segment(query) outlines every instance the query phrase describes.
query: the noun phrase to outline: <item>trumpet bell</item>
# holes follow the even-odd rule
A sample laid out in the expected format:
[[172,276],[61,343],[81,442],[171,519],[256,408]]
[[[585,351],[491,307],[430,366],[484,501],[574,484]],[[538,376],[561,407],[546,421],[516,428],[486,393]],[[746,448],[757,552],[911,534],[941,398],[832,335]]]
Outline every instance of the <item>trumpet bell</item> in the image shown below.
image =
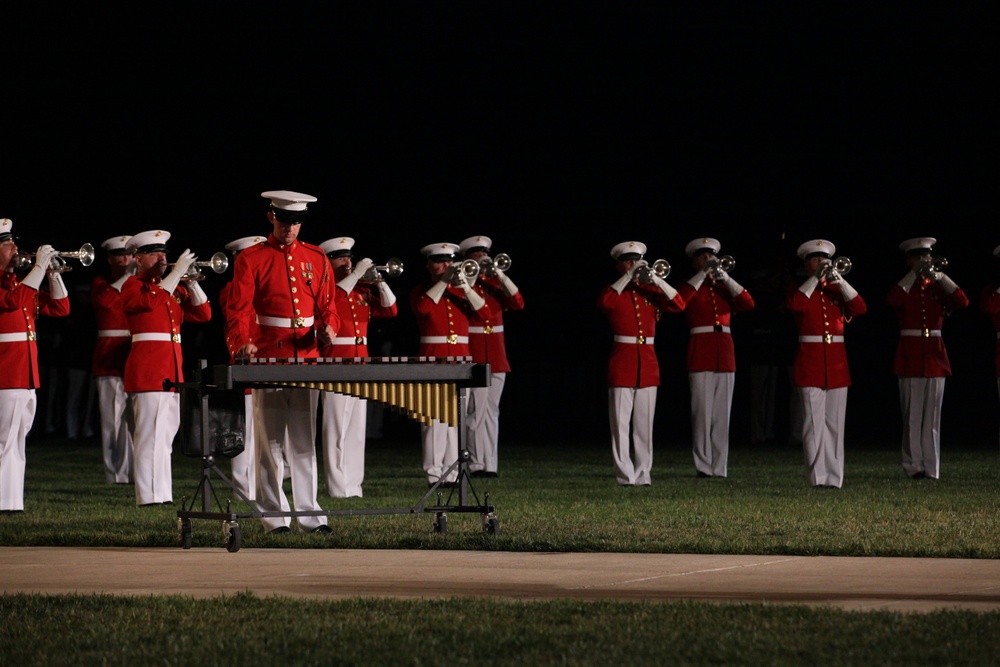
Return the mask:
[[221,252],[216,252],[208,263],[208,266],[217,274],[225,272],[228,268],[229,264],[229,260],[227,255],[220,251]]
[[404,264],[399,258],[390,258],[384,267],[377,267],[384,269],[387,275],[391,277],[398,277],[404,272]]
[[834,259],[832,265],[835,270],[842,275],[848,274],[852,268],[852,263],[849,258],[842,256]]

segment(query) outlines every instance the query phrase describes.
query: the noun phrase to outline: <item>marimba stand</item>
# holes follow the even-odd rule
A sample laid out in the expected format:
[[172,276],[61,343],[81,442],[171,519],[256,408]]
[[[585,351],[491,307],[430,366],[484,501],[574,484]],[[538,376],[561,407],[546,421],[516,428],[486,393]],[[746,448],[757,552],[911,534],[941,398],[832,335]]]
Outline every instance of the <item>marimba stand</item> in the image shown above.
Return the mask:
[[[182,429],[185,438],[192,434],[201,439],[202,471],[200,479],[190,501],[184,500],[177,514],[179,537],[182,548],[190,550],[193,540],[192,519],[221,521],[224,545],[229,552],[237,552],[242,546],[241,519],[275,517],[378,515],[392,514],[434,514],[433,532],[448,532],[447,513],[480,513],[484,533],[495,535],[500,533],[500,524],[487,492],[481,500],[473,488],[468,470],[469,453],[465,446],[464,420],[468,387],[488,386],[490,382],[489,364],[455,363],[432,363],[324,364],[320,363],[259,365],[255,372],[251,366],[210,366],[202,359],[193,382],[163,384],[183,391],[194,392],[200,406],[200,418],[195,429]],[[219,468],[210,433],[209,397],[215,392],[241,390],[242,386],[299,386],[316,383],[369,382],[373,381],[455,383],[459,457],[412,507],[307,511],[264,511],[237,489],[230,478]],[[233,511],[230,499],[223,508],[212,481],[213,474],[250,507],[250,511]],[[442,503],[442,481],[457,469],[457,487],[448,489],[447,499]],[[438,504],[428,504],[436,494]],[[469,504],[470,493],[476,504]],[[194,509],[200,500],[200,510]]]

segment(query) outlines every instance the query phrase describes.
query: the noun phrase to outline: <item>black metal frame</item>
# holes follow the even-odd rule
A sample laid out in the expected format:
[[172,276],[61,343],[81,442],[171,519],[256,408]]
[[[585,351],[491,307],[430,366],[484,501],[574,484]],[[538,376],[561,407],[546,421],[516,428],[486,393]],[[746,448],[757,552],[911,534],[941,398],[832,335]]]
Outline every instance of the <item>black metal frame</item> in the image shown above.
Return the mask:
[[[222,521],[225,545],[230,552],[238,551],[242,544],[241,519],[276,517],[380,515],[393,514],[435,514],[434,532],[447,532],[447,513],[478,513],[482,516],[483,530],[491,534],[499,534],[499,521],[486,493],[481,501],[472,486],[468,469],[469,453],[465,446],[464,426],[468,387],[488,386],[490,382],[489,364],[463,364],[460,370],[456,364],[421,364],[420,373],[424,382],[455,382],[458,401],[458,439],[459,457],[412,507],[305,511],[264,511],[237,489],[230,478],[219,468],[209,433],[209,397],[215,391],[242,391],[244,384],[252,383],[254,387],[268,386],[269,380],[254,380],[254,366],[210,366],[202,359],[193,382],[171,384],[175,389],[196,392],[201,407],[199,425],[195,431],[201,440],[202,474],[190,501],[184,500],[177,514],[181,546],[186,549],[192,545],[192,519]],[[398,381],[400,365],[386,364],[338,364],[336,382],[380,382]],[[330,365],[326,364],[295,365],[295,381],[310,382],[330,382]],[[213,473],[249,507],[250,511],[232,511],[230,499],[224,509],[212,483]],[[457,487],[446,487],[449,493],[443,504],[442,480],[458,469]],[[427,505],[429,499],[437,493],[437,504]],[[190,435],[191,429],[182,429],[185,438]],[[200,498],[201,510],[194,509]],[[476,504],[469,504],[470,493]],[[264,376],[273,376],[272,368]],[[212,500],[219,510],[213,511]],[[457,492],[457,503],[451,503]]]

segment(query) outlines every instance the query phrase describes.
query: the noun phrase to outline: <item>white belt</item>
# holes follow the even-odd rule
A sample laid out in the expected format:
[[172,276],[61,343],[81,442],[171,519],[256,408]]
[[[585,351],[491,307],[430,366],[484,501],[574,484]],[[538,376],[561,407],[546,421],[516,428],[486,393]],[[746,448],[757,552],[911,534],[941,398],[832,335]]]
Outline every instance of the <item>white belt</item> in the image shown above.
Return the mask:
[[615,343],[632,344],[653,344],[654,340],[654,337],[645,337],[641,336],[637,337],[631,336],[625,336],[615,335],[613,339]]
[[420,338],[420,344],[468,344],[469,340],[468,336],[461,336],[453,334],[449,336],[425,336]]
[[823,336],[815,335],[798,336],[798,342],[803,343],[843,343],[845,339],[843,335],[832,335],[828,334]]
[[504,331],[503,325],[496,325],[498,326],[486,327],[479,327],[469,326],[469,334],[483,334],[500,333]]
[[0,334],[0,343],[15,342],[28,341],[35,340],[34,332],[19,332],[15,333],[6,333]]
[[258,324],[271,327],[284,328],[305,328],[312,327],[314,323],[314,317],[301,318],[277,317],[261,316],[259,315],[255,318]]
[[367,337],[359,337],[350,338],[346,337],[337,337],[332,340],[332,345],[367,345]]
[[98,330],[97,335],[99,337],[127,337],[131,334],[129,330]]
[[921,329],[903,329],[899,331],[901,336],[926,337],[941,337],[941,330]]
[[140,333],[132,334],[132,342],[168,342],[181,343],[181,334],[176,334],[152,332],[150,333]]
[[690,330],[690,335],[720,332],[723,333],[730,333],[732,329],[728,326],[722,325],[717,325],[713,326],[706,326],[692,327]]

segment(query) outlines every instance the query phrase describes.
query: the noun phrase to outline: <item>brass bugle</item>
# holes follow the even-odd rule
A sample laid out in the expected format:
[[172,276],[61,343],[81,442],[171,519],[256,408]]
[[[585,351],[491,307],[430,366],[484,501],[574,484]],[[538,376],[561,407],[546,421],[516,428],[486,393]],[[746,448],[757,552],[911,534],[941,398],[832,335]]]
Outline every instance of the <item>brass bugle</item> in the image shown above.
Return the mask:
[[925,259],[919,266],[918,273],[921,277],[933,280],[936,273],[942,273],[948,268],[948,259],[938,256],[933,256]]
[[823,277],[830,279],[833,272],[835,272],[841,275],[846,275],[852,270],[852,263],[849,258],[842,256],[830,261],[824,262],[822,270]]
[[466,279],[471,279],[476,277],[480,272],[480,265],[478,261],[472,259],[468,259],[460,262],[456,262],[451,265],[455,272],[452,282],[457,285],[459,273],[464,274]]
[[658,259],[652,265],[644,264],[640,265],[636,270],[634,275],[638,282],[644,284],[652,284],[654,276],[661,279],[664,279],[669,276],[671,269],[669,262],[664,259]]
[[483,256],[478,259],[481,271],[487,276],[496,276],[496,269],[505,272],[510,268],[512,261],[509,255],[505,253],[498,253],[495,257]]
[[[93,246],[89,243],[84,243],[78,251],[57,252],[50,262],[48,270],[61,273],[65,272],[72,271],[72,267],[68,266],[65,259],[78,259],[83,266],[90,266],[93,262],[95,258],[95,252]],[[18,253],[14,259],[14,265],[16,269],[25,269],[29,267],[33,264],[36,253]]]
[[725,255],[717,257],[712,257],[706,262],[706,266],[711,277],[716,280],[720,279],[723,273],[729,273],[733,271],[735,267],[735,261],[733,257],[729,255]]
[[[202,273],[201,268],[211,268],[215,273],[220,274],[226,271],[229,265],[229,260],[227,255],[222,252],[217,252],[207,261],[197,261],[192,263],[187,270],[182,279],[187,280],[204,280],[206,276]],[[175,263],[171,263],[167,266],[175,266]]]
[[404,269],[403,262],[397,258],[391,258],[387,260],[385,265],[379,265],[370,267],[362,276],[361,281],[370,283],[382,280],[381,271],[390,277],[397,277],[403,273]]

